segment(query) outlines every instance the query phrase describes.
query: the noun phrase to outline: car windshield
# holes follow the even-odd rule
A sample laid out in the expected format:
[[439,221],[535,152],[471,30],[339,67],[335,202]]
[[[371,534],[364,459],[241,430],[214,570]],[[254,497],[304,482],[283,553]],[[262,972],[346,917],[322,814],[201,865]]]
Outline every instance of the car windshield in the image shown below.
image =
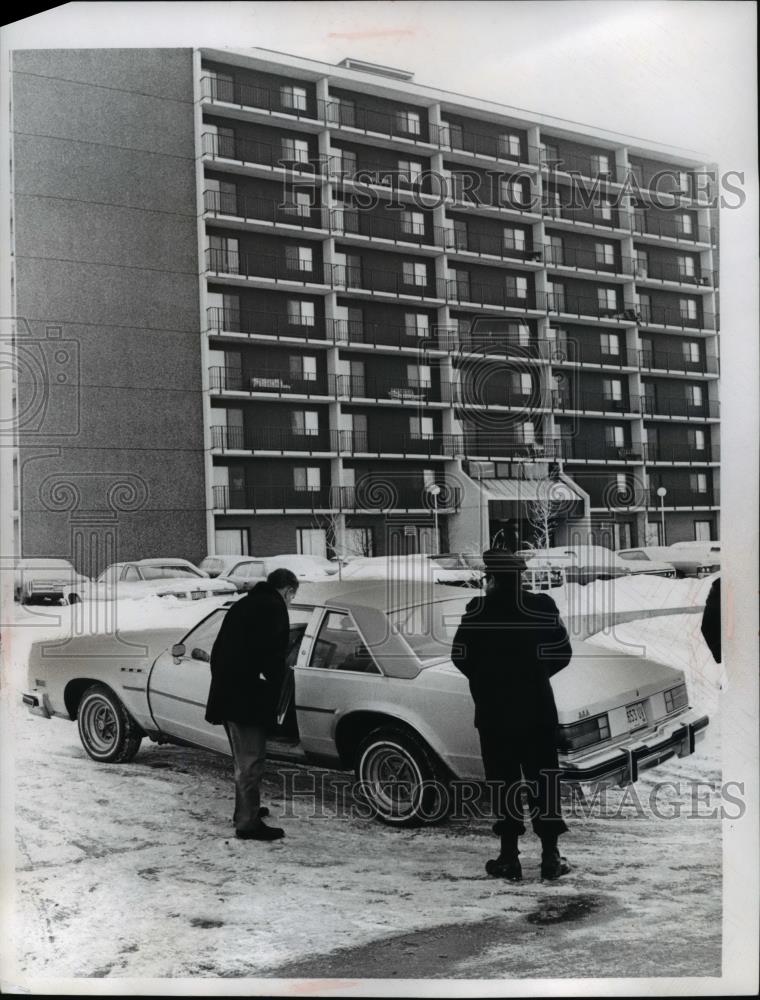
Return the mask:
[[469,599],[465,597],[419,605],[389,613],[390,625],[403,636],[419,659],[424,660],[450,655],[453,639]]
[[192,571],[189,567],[169,564],[164,564],[160,565],[144,565],[139,567],[142,575],[145,580],[152,580],[182,578],[201,578],[200,574]]

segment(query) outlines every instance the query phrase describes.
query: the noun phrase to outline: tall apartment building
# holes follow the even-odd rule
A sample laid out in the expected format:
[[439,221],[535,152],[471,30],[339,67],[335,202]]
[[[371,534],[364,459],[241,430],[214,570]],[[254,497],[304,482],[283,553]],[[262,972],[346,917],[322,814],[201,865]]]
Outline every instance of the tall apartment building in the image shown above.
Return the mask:
[[336,541],[349,553],[472,548],[486,544],[509,518],[530,538],[529,517],[553,499],[555,541],[596,526],[616,548],[664,541],[718,537],[718,355],[716,219],[703,183],[709,165],[672,148],[415,84],[410,73],[346,59],[336,66],[267,51],[199,50],[22,51],[14,57],[15,313],[29,320],[32,340],[74,339],[80,354],[77,434],[58,438],[58,457],[45,457],[41,434],[20,440],[21,534],[24,554],[60,552],[72,530],[72,510],[53,510],[44,486],[53,473],[132,475],[126,503],[101,502],[100,512],[117,521],[119,555],[320,552]]

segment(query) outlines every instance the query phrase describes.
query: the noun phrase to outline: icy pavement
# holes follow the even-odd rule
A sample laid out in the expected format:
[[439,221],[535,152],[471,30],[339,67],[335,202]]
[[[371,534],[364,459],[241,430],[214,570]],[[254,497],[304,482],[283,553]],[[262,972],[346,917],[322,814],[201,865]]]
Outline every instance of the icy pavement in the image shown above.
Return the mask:
[[[707,976],[720,974],[721,897],[720,760],[718,718],[720,672],[710,668],[692,630],[700,616],[686,615],[630,623],[595,641],[643,644],[647,655],[686,670],[695,700],[713,715],[706,741],[692,758],[672,760],[644,774],[632,789],[614,789],[586,815],[580,802],[566,804],[571,831],[561,845],[575,871],[555,885],[538,881],[538,844],[530,833],[521,845],[525,881],[517,886],[493,881],[482,868],[497,846],[486,818],[417,830],[395,831],[340,809],[339,789],[351,776],[313,771],[335,784],[316,798],[323,814],[315,819],[308,795],[285,795],[283,781],[294,768],[269,764],[264,794],[287,838],[273,845],[230,839],[233,792],[230,761],[207,752],[146,744],[130,765],[97,765],[83,753],[74,723],[31,717],[14,702],[17,862],[14,937],[17,970],[6,969],[6,983],[53,977],[290,977],[467,978]],[[203,614],[203,608],[182,605],[168,613],[180,631]],[[15,641],[13,688],[22,684],[19,660],[25,641]],[[132,613],[145,625],[151,609],[134,607]],[[296,786],[302,792],[309,775],[301,772]]]

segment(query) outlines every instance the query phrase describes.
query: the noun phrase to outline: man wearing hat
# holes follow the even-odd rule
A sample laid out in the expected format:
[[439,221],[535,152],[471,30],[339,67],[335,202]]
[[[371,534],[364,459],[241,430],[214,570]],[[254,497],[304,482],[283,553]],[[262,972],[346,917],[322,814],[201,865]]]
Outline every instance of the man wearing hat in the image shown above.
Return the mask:
[[488,874],[515,881],[522,877],[517,838],[526,831],[522,821],[522,790],[528,793],[533,829],[542,842],[541,876],[553,880],[571,870],[558,851],[558,836],[568,830],[561,816],[556,742],[557,712],[549,677],[571,662],[572,648],[554,601],[548,595],[523,590],[521,573],[527,566],[521,558],[506,550],[490,550],[484,553],[486,594],[469,602],[454,639],[451,659],[468,680],[475,707],[475,725],[478,730],[486,778],[497,799],[495,804],[498,820],[493,829],[502,837],[499,857],[486,863]]

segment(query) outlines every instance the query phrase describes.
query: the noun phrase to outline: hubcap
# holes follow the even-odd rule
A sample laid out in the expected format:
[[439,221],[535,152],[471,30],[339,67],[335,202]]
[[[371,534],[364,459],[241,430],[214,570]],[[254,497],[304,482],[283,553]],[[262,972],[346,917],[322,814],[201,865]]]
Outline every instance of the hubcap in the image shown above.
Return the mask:
[[87,736],[93,751],[100,753],[106,753],[113,749],[117,739],[118,727],[116,716],[111,705],[104,698],[91,698],[84,707],[82,719],[82,727]]
[[369,748],[363,759],[361,771],[365,792],[379,813],[390,818],[402,819],[415,813],[420,805],[423,778],[415,761],[403,748],[393,744],[378,744]]

